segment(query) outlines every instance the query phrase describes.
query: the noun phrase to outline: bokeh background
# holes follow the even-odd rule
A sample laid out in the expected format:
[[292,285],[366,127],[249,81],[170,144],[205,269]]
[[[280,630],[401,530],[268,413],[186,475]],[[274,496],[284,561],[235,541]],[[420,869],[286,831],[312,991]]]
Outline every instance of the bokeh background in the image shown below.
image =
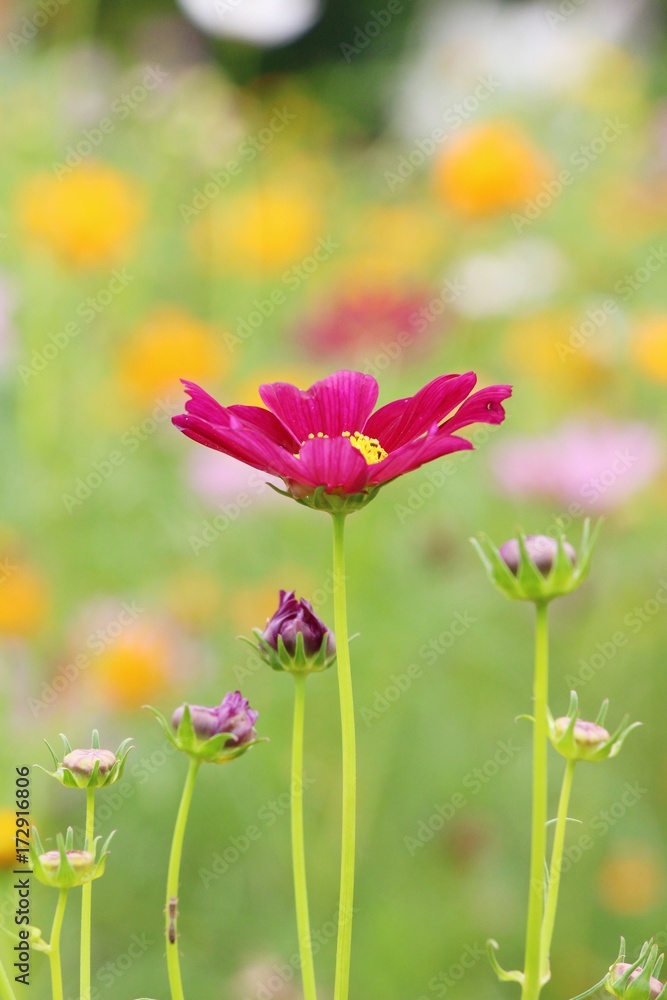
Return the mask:
[[[13,767],[50,761],[41,739],[87,745],[94,726],[111,750],[129,734],[137,743],[123,782],[98,796],[98,830],[118,829],[105,878],[95,884],[94,999],[167,997],[162,938],[163,876],[186,761],[169,755],[145,702],[168,712],[183,700],[212,704],[238,686],[260,712],[259,731],[271,739],[230,768],[202,769],[187,835],[181,898],[182,961],[188,992],[212,1000],[293,1000],[298,997],[287,799],[292,692],[290,679],[261,666],[237,637],[264,623],[284,587],[310,598],[332,620],[329,521],[270,492],[262,477],[184,439],[168,421],[184,405],[179,376],[198,380],[225,402],[256,402],[258,383],[285,378],[304,386],[341,366],[377,376],[383,401],[410,393],[440,372],[476,369],[481,384],[510,381],[516,387],[502,428],[472,431],[478,449],[398,480],[348,524],[350,601],[360,758],[359,860],[352,995],[401,1000],[505,996],[481,954],[486,937],[497,937],[505,966],[520,965],[527,885],[530,726],[514,718],[530,710],[531,614],[492,591],[467,539],[483,529],[500,543],[516,529],[553,533],[561,523],[576,546],[585,516],[606,518],[590,581],[553,609],[552,709],[560,715],[574,686],[588,718],[610,696],[612,723],[625,712],[645,723],[615,762],[579,768],[566,874],[548,997],[570,997],[603,976],[623,934],[633,950],[651,933],[667,944],[666,872],[667,758],[664,729],[667,586],[664,450],[667,370],[667,134],[665,9],[655,0],[565,0],[546,3],[270,0],[106,1],[3,2],[1,9],[0,391],[2,398],[0,637],[3,706],[3,864],[11,865]],[[323,998],[331,995],[339,855],[339,729],[335,671],[309,682],[306,807],[310,886]],[[33,815],[45,840],[83,819],[83,797],[33,772]],[[66,934],[67,997],[76,998],[76,902]],[[32,921],[47,931],[55,899],[35,884]],[[33,994],[48,995],[47,962],[33,956]],[[562,763],[553,758],[553,810]],[[2,914],[12,914],[8,872]]]

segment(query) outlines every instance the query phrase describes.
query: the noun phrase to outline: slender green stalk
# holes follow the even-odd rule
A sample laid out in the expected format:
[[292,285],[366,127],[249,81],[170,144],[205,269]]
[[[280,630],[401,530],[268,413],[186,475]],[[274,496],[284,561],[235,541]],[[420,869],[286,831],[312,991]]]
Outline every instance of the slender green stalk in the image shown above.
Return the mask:
[[344,558],[344,514],[333,514],[334,536],[333,556],[334,578],[334,612],[342,737],[342,835],[341,868],[335,984],[334,989],[334,1000],[347,1000],[349,990],[355,866],[356,804],[356,749],[354,708],[347,619],[345,563]]
[[63,993],[62,974],[60,954],[60,935],[69,889],[61,889],[60,891],[52,928],[49,949],[49,959],[51,972],[52,992],[52,1000],[63,1000]]
[[177,934],[179,878],[184,835],[193,792],[200,762],[191,758],[176,821],[171,848],[168,870],[166,899],[165,924],[167,967],[172,1000],[184,1000],[184,995],[181,977]]
[[[80,1000],[90,1000],[91,994],[91,939],[92,917],[92,881],[82,885],[81,933],[80,946]],[[88,788],[86,794],[86,812],[85,841],[84,846],[86,850],[93,851],[94,827],[94,802],[95,788]]]
[[16,1000],[14,991],[3,964],[0,961],[0,996],[1,1000]]
[[557,910],[567,817],[576,761],[572,759],[567,759],[560,796],[554,836],[544,917],[541,934],[541,975],[543,980],[548,979],[550,975],[550,952]]
[[528,913],[525,952],[524,979],[522,990],[522,1000],[537,1000],[541,990],[541,933],[544,905],[544,870],[547,842],[547,737],[548,733],[547,710],[548,688],[548,607],[546,602],[536,602],[536,641],[535,646],[533,755],[531,850]]
[[303,754],[306,674],[295,673],[295,698],[292,751],[291,797],[292,853],[298,937],[304,996],[305,1000],[316,1000],[316,987],[310,927],[304,840],[303,805]]

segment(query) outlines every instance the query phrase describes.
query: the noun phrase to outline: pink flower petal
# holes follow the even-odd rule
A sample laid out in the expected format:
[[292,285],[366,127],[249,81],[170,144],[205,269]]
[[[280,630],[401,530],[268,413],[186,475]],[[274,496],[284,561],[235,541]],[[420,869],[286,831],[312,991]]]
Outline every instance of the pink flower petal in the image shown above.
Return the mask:
[[174,417],[172,421],[186,436],[206,446],[222,452],[266,473],[284,478],[298,479],[299,464],[292,454],[230,414],[230,427],[215,426],[190,414]]
[[353,433],[363,428],[377,400],[378,386],[374,377],[357,372],[339,371],[315,384],[307,390],[301,390],[288,383],[273,383],[260,386],[259,392],[263,402],[291,432],[300,443],[305,442],[311,434],[323,433],[332,438],[340,436],[345,430]]
[[307,441],[301,450],[299,458],[296,464],[301,466],[301,473],[297,481],[317,487],[324,485],[329,493],[340,490],[346,493],[357,493],[368,484],[370,468],[358,449],[354,448],[346,438],[335,438],[317,438]]
[[424,464],[442,456],[459,451],[473,449],[472,443],[464,439],[444,433],[433,423],[427,435],[403,445],[378,464],[370,466],[370,480],[372,485],[384,483],[418,468]]
[[462,404],[454,416],[441,425],[441,429],[452,433],[465,426],[475,423],[501,424],[505,418],[505,411],[501,403],[512,395],[512,387],[508,385],[493,385],[485,388],[473,394]]
[[438,377],[426,385],[413,396],[404,401],[405,405],[402,410],[394,404],[381,408],[369,420],[364,431],[369,436],[377,438],[386,451],[391,452],[406,443],[419,437],[434,423],[438,424],[469,395],[476,382],[476,376],[472,371],[462,375],[447,375]]

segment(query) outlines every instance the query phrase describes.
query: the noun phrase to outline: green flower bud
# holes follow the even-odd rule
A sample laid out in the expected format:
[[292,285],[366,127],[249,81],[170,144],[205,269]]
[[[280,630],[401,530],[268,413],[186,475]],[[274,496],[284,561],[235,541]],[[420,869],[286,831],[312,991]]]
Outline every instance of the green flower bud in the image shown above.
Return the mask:
[[498,548],[484,535],[471,540],[486,568],[489,579],[508,599],[543,603],[573,591],[581,585],[588,575],[593,548],[601,525],[600,520],[591,533],[590,520],[585,519],[579,556],[561,534],[556,540],[546,536],[526,536],[522,534]]
[[98,731],[94,730],[92,736],[92,747],[88,749],[73,749],[65,736],[61,734],[65,752],[62,762],[58,760],[57,756],[49,743],[45,741],[54,761],[54,770],[50,771],[38,765],[34,765],[56,779],[66,787],[91,789],[105,787],[118,781],[122,776],[127,756],[132,748],[130,738],[122,742],[115,753],[100,749]]
[[642,724],[638,722],[628,725],[628,716],[624,717],[612,734],[603,726],[608,708],[608,699],[603,702],[595,722],[583,720],[579,718],[578,697],[576,692],[572,691],[567,715],[554,719],[549,712],[549,735],[553,746],[560,754],[570,760],[599,761],[614,757],[618,754],[629,732]]
[[44,852],[37,830],[33,826],[33,836],[30,850],[34,873],[38,880],[47,886],[59,889],[68,889],[81,885],[100,877],[104,872],[108,848],[113,832],[107,839],[101,850],[99,858],[97,856],[97,849],[100,837],[96,838],[92,845],[86,844],[83,850],[73,848],[73,830],[69,826],[65,839],[60,833],[56,837],[57,849]]
[[651,939],[643,944],[638,959],[633,963],[625,962],[625,940],[621,937],[621,944],[618,958],[601,981],[573,999],[583,1000],[595,993],[603,986],[613,996],[621,1000],[667,1000],[667,986],[660,981],[659,977],[665,955],[660,953],[658,947]]
[[168,739],[177,749],[200,762],[225,763],[241,755],[258,743],[267,739],[257,737],[254,724],[259,714],[250,708],[248,701],[237,691],[226,694],[220,705],[212,707],[186,704],[179,706],[173,714],[171,725],[161,713],[151,706],[143,706],[153,713]]

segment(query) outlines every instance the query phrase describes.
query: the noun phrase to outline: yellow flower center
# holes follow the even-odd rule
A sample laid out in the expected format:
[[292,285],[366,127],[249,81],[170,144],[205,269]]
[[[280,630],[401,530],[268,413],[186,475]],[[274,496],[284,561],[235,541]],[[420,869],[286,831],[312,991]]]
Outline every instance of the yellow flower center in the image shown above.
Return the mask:
[[[376,464],[387,457],[387,453],[382,447],[377,438],[371,438],[357,431],[353,433],[344,430],[342,437],[347,438],[352,446],[360,452],[369,465]],[[316,438],[327,438],[330,436],[322,432],[316,434],[310,433],[307,440],[312,440]]]

